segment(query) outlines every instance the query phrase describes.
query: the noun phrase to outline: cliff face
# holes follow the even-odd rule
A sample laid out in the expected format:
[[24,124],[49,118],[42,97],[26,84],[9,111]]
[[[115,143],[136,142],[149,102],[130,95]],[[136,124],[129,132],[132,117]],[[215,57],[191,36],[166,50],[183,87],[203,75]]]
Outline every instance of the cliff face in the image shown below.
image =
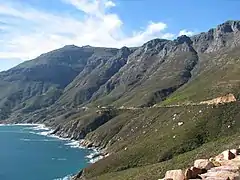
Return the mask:
[[98,92],[96,92],[94,99],[100,99],[98,102],[102,104],[101,99],[106,100],[106,103],[113,102],[117,105],[148,106],[161,101],[168,95],[187,82],[191,77],[191,72],[197,63],[198,61],[198,57],[197,52],[192,48],[190,37],[183,36],[173,41],[155,39],[145,44],[129,56],[126,65],[114,76],[102,86]]
[[[33,60],[21,64],[7,71],[0,73],[0,118],[9,122],[27,122],[44,123],[55,128],[55,133],[62,136],[77,139],[85,138],[89,144],[103,148],[112,153],[109,157],[91,166],[85,170],[85,178],[89,179],[102,176],[104,180],[110,179],[112,172],[116,180],[118,172],[126,179],[125,172],[129,172],[136,179],[152,179],[135,175],[140,171],[145,172],[143,167],[152,165],[153,174],[148,177],[157,177],[157,170],[153,167],[163,167],[168,170],[168,161],[180,166],[189,162],[183,154],[193,152],[197,149],[205,148],[211,151],[213,140],[218,140],[226,142],[223,136],[227,135],[230,139],[238,133],[239,125],[239,103],[234,101],[240,99],[240,50],[240,21],[228,21],[213,29],[192,37],[182,36],[174,40],[155,39],[145,43],[140,47],[131,48],[125,47],[120,49],[85,46],[80,48],[72,45],[44,54]],[[191,102],[198,103],[203,102],[199,106],[193,107],[172,106],[172,108],[157,108],[162,105],[191,104]],[[219,106],[205,106],[205,104],[215,104],[219,102],[233,102]],[[183,163],[176,162],[175,157],[181,159]],[[231,92],[233,96],[223,97]],[[132,171],[131,168],[137,168]],[[212,99],[216,97],[222,98]]]
[[208,53],[215,52],[221,50],[225,50],[228,48],[233,48],[238,46],[239,45],[240,35],[240,22],[238,21],[228,21],[224,23],[219,25],[214,29],[210,29],[208,32],[199,34],[192,37],[191,38],[193,42],[193,45],[197,52],[202,53]]

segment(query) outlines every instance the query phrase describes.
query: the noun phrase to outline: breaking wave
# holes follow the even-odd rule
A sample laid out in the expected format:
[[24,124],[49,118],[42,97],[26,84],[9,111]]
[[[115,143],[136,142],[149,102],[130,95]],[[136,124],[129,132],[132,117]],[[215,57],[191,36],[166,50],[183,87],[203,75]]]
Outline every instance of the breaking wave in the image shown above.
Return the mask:
[[[86,156],[86,160],[87,158],[89,163],[94,163],[98,161],[104,157],[100,151],[96,149],[92,148],[87,148],[81,145],[80,142],[80,141],[75,140],[71,140],[68,138],[63,138],[54,134],[53,135],[54,130],[48,127],[47,127],[43,124],[34,124],[24,123],[20,123],[18,124],[0,124],[0,126],[27,126],[27,129],[32,130],[28,133],[36,134],[53,138],[55,139],[51,139],[35,140],[28,139],[24,138],[19,140],[24,141],[56,141],[56,139],[59,140],[67,141],[68,142],[64,144],[67,146],[71,146],[69,147],[74,148],[87,149],[92,150],[90,154]],[[69,178],[71,176],[67,176],[63,178],[54,179],[57,180],[69,180],[65,178]],[[60,159],[58,160],[62,160],[64,159]]]
[[62,178],[56,178],[53,180],[71,180],[71,177],[72,176],[68,175]]

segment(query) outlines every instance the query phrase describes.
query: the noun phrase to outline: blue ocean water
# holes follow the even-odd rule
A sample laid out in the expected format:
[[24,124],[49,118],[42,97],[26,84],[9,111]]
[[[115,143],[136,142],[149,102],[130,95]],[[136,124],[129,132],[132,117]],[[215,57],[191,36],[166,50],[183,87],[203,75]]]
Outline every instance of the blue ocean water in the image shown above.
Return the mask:
[[53,137],[44,136],[44,132],[35,127],[21,125],[23,126],[0,126],[0,180],[60,180],[69,175],[76,173],[81,169],[87,166],[89,160],[85,157],[93,152],[87,149],[83,149],[71,147],[72,144],[73,146],[75,142],[63,140]]

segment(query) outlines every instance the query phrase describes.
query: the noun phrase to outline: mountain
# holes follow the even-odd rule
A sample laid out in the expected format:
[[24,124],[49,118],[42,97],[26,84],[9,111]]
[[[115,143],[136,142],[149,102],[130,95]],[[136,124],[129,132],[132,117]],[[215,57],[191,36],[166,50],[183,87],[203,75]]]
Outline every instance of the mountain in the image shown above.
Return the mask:
[[[54,133],[63,137],[78,139],[85,139],[85,145],[101,148],[109,156],[91,165],[79,173],[76,179],[126,179],[147,180],[158,179],[169,169],[185,167],[192,163],[190,158],[209,157],[219,151],[238,145],[240,109],[240,21],[228,21],[210,30],[191,37],[181,36],[174,40],[154,39],[138,47],[124,47],[120,49],[85,46],[81,47],[70,45],[41,55],[35,59],[23,63],[9,70],[0,73],[0,117],[3,122],[15,122],[44,123],[54,128]],[[229,94],[233,94],[237,101],[220,105],[208,105],[199,103]]]
[[[117,72],[124,62],[124,57],[121,59],[122,50],[112,48],[106,49],[108,48],[79,47],[70,45],[42,55],[33,60],[25,62],[7,71],[0,73],[1,80],[0,83],[1,90],[0,97],[0,106],[4,114],[2,114],[2,118],[8,117],[11,112],[20,111],[23,113],[27,113],[42,108],[49,106],[56,102],[61,97],[64,101],[65,92],[68,91],[72,93],[73,85],[74,87],[80,75],[83,81],[87,78],[94,78],[94,73],[102,70],[103,76],[95,86],[99,86],[106,81],[108,77]],[[66,101],[73,103],[77,100],[77,93],[73,95],[73,99]],[[111,70],[104,72],[108,66],[112,66]],[[89,83],[89,90],[96,88]],[[88,74],[92,72],[92,77]],[[84,98],[88,100],[88,97]]]

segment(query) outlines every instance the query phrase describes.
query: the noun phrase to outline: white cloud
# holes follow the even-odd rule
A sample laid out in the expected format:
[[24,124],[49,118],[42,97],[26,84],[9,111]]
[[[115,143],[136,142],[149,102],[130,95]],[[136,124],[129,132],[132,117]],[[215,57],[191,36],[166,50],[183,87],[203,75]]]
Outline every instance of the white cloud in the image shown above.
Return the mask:
[[59,0],[59,3],[63,2],[67,5],[71,5],[75,10],[79,11],[79,14],[85,14],[80,18],[76,18],[79,16],[72,16],[63,12],[53,13],[40,10],[26,4],[17,4],[12,1],[4,1],[0,0],[0,22],[7,23],[1,26],[0,29],[5,32],[0,35],[0,42],[5,42],[0,44],[0,58],[14,58],[29,59],[34,58],[41,54],[63,46],[69,44],[74,44],[80,46],[85,45],[110,47],[135,46],[139,46],[149,40],[156,38],[172,38],[176,35],[166,32],[167,24],[160,22],[149,22],[146,27],[131,34],[126,34],[123,30],[124,23],[117,13],[108,12],[110,8],[116,5],[113,1],[107,0]]
[[194,33],[196,32],[185,30],[187,29],[184,29],[179,32],[179,36],[186,35],[187,36],[191,36],[197,33]]
[[171,39],[175,38],[175,34],[169,33],[164,33],[161,37],[161,38],[166,39]]
[[102,14],[101,11],[101,1],[103,0],[62,0],[66,3],[72,4],[74,6],[78,9],[82,11],[87,14],[93,15],[97,15]]
[[146,33],[151,34],[161,31],[167,28],[167,25],[165,23],[159,22],[158,23],[150,22],[149,26],[147,28]]
[[117,5],[112,1],[106,1],[104,5],[107,7],[115,7]]

